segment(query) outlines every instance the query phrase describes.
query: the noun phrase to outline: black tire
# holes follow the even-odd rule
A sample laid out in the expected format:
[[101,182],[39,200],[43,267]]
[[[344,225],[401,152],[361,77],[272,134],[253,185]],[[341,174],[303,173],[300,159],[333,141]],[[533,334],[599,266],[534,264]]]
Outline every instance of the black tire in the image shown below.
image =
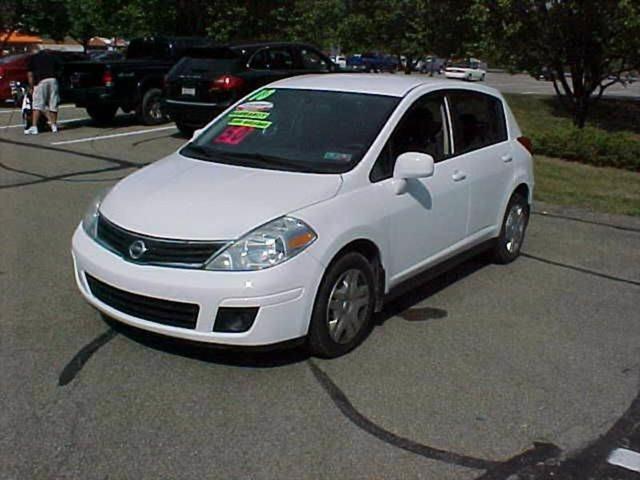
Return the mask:
[[157,88],[151,88],[144,93],[141,104],[138,109],[138,116],[140,121],[146,125],[155,125],[167,122],[167,117],[162,112],[160,108],[160,100],[163,92]]
[[118,106],[110,105],[95,105],[86,107],[86,110],[88,114],[96,123],[101,124],[106,124],[112,122],[118,108]]
[[[365,257],[356,252],[350,252],[340,257],[331,264],[325,273],[316,296],[308,334],[308,345],[310,352],[314,355],[326,358],[334,358],[345,354],[357,346],[366,338],[373,324],[372,320],[376,298],[376,293],[373,267]],[[341,333],[337,333],[338,327],[330,328],[329,303],[331,296],[338,287],[346,284],[342,281],[344,276],[354,271],[358,272],[353,293],[359,295],[355,291],[366,286],[368,290],[368,298],[360,296],[359,300],[367,302],[355,310],[355,316],[360,318],[358,325],[352,329],[343,325]],[[335,334],[339,336],[340,342],[334,339]]]
[[182,135],[190,139],[192,137],[195,130],[193,127],[191,127],[179,122],[176,122],[176,126]]
[[[505,264],[512,262],[520,255],[520,251],[524,240],[530,213],[530,208],[526,198],[522,195],[518,193],[514,193],[511,198],[504,214],[499,237],[496,240],[493,252],[493,259],[496,263]],[[521,219],[518,214],[513,213],[514,216],[510,222],[509,218],[514,209],[521,211],[522,217]],[[514,230],[520,231],[518,242],[514,241]],[[517,226],[512,223],[514,218],[518,219]]]

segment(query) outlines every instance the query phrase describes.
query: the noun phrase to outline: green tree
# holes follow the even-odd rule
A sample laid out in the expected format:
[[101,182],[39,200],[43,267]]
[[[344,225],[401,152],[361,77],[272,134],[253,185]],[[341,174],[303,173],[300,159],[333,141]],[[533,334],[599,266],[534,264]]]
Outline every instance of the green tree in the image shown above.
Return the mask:
[[480,32],[484,34],[486,48],[495,51],[502,62],[515,68],[526,70],[535,77],[546,71],[550,76],[557,94],[565,108],[572,114],[574,124],[580,128],[584,126],[593,103],[599,100],[606,89],[616,83],[623,81],[624,75],[640,67],[640,2],[633,0],[478,0],[473,10]]
[[458,0],[454,2],[439,0],[353,0],[347,3],[347,15],[340,27],[342,43],[349,49],[378,50],[407,57],[407,73],[409,73],[412,62],[429,53],[447,57],[465,53],[473,38],[474,32],[471,23],[472,19],[468,13],[473,0]]
[[0,52],[4,49],[11,34],[17,31],[31,32],[49,36],[56,40],[62,40],[68,31],[69,25],[65,7],[64,0],[52,0],[48,2],[40,2],[36,0],[0,0]]

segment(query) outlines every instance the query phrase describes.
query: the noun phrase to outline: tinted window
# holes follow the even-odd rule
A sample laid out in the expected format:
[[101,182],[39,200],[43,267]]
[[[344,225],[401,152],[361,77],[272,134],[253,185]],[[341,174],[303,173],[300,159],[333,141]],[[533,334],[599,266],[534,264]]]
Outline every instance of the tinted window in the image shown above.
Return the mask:
[[437,163],[449,154],[449,143],[446,125],[446,113],[443,96],[430,94],[420,99],[406,112],[386,144],[371,173],[371,181],[378,181],[392,176],[396,160],[399,155],[408,151],[426,153],[432,156]]
[[180,151],[185,155],[203,160],[261,168],[322,173],[338,173],[348,171],[360,161],[399,101],[397,97],[352,93],[289,89],[265,89],[257,92],[247,100],[219,119],[197,138]]
[[309,70],[321,71],[325,71],[329,70],[329,66],[325,59],[320,55],[316,52],[310,49],[302,48],[300,51],[303,68]]
[[466,152],[507,140],[506,124],[501,100],[494,97],[476,92],[461,92],[448,93],[450,104],[453,127],[453,135],[456,154]]
[[251,68],[258,69],[279,70],[294,69],[294,63],[292,55],[288,48],[271,48],[258,51],[251,60]]

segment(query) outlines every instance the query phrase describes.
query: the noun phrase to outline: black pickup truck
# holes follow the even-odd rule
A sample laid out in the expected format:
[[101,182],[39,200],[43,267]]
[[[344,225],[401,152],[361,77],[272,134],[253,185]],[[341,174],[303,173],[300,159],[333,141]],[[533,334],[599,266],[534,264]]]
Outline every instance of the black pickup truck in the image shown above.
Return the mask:
[[122,60],[73,62],[65,65],[61,81],[61,94],[63,101],[73,102],[79,107],[84,107],[95,121],[105,123],[112,120],[118,108],[126,112],[135,112],[141,122],[148,125],[161,123],[166,120],[160,109],[160,99],[162,92],[164,77],[174,64],[183,56],[184,52],[191,48],[213,46],[212,41],[206,38],[192,37],[156,37],[132,39],[127,50],[126,58]]

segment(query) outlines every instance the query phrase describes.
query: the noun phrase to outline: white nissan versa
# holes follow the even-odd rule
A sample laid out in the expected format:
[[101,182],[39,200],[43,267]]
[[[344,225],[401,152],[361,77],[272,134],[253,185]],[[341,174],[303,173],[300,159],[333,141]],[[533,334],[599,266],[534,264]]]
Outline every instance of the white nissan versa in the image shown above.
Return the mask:
[[305,337],[313,354],[330,357],[344,354],[363,340],[386,293],[406,279],[473,248],[489,244],[498,263],[510,262],[518,256],[528,222],[533,185],[531,148],[502,96],[493,88],[413,77],[352,74],[298,76],[279,81],[249,95],[222,113],[180,150],[125,178],[93,203],[74,235],[72,249],[77,283],[86,300],[109,317],[149,331],[189,340],[239,346],[267,345]]

